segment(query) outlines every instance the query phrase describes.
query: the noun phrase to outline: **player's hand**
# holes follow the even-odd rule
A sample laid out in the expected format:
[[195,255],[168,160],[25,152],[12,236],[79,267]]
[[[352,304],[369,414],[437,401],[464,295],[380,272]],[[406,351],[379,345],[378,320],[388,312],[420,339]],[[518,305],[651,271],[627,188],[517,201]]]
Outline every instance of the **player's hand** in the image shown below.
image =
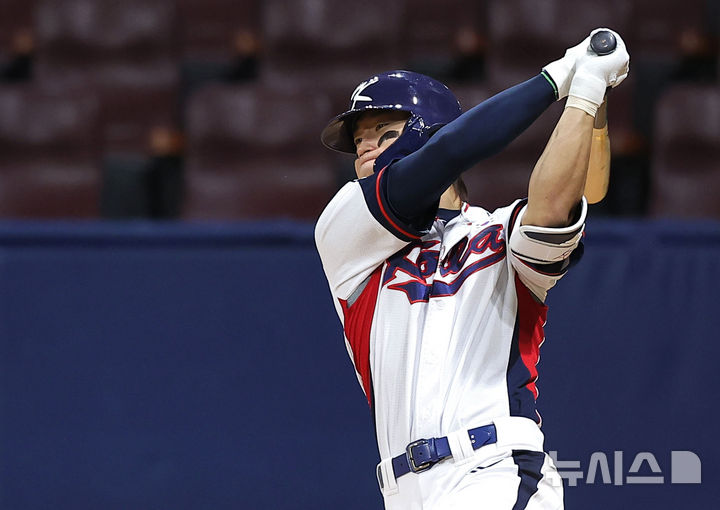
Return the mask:
[[558,99],[562,99],[568,96],[571,83],[576,67],[576,61],[581,57],[585,55],[590,44],[591,35],[577,45],[566,50],[565,55],[560,59],[546,65],[543,69],[552,79],[556,84],[558,92]]
[[[607,55],[599,56],[594,53],[588,48],[585,53],[577,59],[575,73],[572,79],[567,107],[579,107],[594,116],[604,97],[607,88],[617,86],[627,77],[629,70],[629,55],[623,39],[615,32],[611,31],[618,42],[615,51]],[[600,30],[609,30],[605,28],[593,30],[591,35]]]

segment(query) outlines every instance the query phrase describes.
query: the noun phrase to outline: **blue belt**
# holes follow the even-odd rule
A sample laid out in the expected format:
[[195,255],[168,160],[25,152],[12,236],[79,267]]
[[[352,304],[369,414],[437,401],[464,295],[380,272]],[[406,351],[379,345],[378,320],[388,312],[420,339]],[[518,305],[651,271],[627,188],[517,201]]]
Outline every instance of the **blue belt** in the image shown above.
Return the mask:
[[[408,444],[405,453],[391,459],[395,478],[399,477],[410,472],[418,473],[429,469],[437,463],[451,456],[449,444],[448,437],[421,439]],[[474,451],[483,446],[497,442],[497,437],[495,425],[491,424],[467,431]]]

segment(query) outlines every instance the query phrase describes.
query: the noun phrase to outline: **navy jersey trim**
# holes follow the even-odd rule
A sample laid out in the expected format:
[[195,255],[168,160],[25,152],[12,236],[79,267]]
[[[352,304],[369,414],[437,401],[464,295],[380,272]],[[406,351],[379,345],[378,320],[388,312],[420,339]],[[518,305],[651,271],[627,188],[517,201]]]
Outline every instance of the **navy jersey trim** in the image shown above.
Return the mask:
[[542,470],[545,460],[545,454],[541,452],[522,450],[513,450],[512,455],[514,461],[518,468],[518,474],[520,481],[516,503],[511,510],[522,510],[526,508],[530,499],[538,490],[539,481],[543,478]]
[[521,416],[531,419],[537,423],[542,423],[536,408],[536,400],[539,393],[535,383],[538,377],[537,364],[539,360],[539,351],[544,338],[544,332],[543,328],[547,315],[547,306],[534,299],[531,293],[516,274],[515,280],[516,292],[518,300],[516,316],[506,376],[510,411],[510,416]]
[[506,241],[509,243],[512,232],[514,228],[519,214],[523,207],[527,205],[529,199],[525,198],[519,201],[514,208],[509,221],[507,231],[507,237]]
[[548,232],[544,233],[531,231],[527,231],[526,235],[532,239],[547,243],[554,244],[560,244],[568,241],[575,237],[582,228],[582,225],[573,231],[568,233],[556,233]]
[[536,407],[535,396],[527,386],[528,382],[532,379],[529,369],[523,364],[520,352],[519,343],[519,326],[516,321],[515,331],[513,335],[507,373],[507,378],[509,398],[510,412],[510,416],[521,416],[531,419],[537,423],[540,422]]
[[534,270],[536,272],[548,276],[561,276],[566,273],[570,265],[570,260],[566,259],[553,263],[546,263],[528,262],[518,258],[520,262]]

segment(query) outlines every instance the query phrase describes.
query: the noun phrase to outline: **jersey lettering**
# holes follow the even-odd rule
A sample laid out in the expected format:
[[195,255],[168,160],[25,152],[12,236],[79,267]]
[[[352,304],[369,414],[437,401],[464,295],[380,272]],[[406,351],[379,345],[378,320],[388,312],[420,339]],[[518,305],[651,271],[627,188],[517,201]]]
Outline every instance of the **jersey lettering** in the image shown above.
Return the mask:
[[[506,252],[505,241],[499,236],[504,228],[500,225],[490,225],[469,240],[465,239],[458,243],[448,255],[445,261],[438,271],[440,241],[431,241],[413,243],[390,258],[383,280],[383,285],[390,289],[404,292],[410,303],[427,302],[431,297],[453,296],[471,275],[504,259]],[[482,256],[468,264],[469,257],[478,255]],[[435,272],[439,272],[439,277],[435,277]]]

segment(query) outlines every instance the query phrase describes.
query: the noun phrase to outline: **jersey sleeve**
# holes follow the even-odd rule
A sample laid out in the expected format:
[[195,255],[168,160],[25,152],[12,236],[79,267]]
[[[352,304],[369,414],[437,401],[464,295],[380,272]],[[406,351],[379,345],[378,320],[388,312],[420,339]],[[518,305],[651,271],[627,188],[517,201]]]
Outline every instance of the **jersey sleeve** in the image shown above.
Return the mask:
[[[375,174],[367,178],[347,183],[333,198],[322,213],[315,227],[315,242],[333,295],[346,301],[353,293],[372,273],[381,264],[389,257],[404,247],[412,238],[394,230],[393,226],[386,221],[378,221],[376,214],[383,219],[381,198],[366,197],[371,192],[377,178]],[[408,226],[402,226],[396,223],[399,228],[409,234]]]
[[564,275],[572,264],[582,256],[583,247],[581,240],[583,235],[587,210],[587,202],[583,196],[576,214],[576,219],[570,226],[557,228],[541,227],[530,225],[522,225],[522,219],[527,207],[527,201],[522,201],[516,205],[510,220],[509,258],[521,281],[540,301],[544,302],[548,292]]

